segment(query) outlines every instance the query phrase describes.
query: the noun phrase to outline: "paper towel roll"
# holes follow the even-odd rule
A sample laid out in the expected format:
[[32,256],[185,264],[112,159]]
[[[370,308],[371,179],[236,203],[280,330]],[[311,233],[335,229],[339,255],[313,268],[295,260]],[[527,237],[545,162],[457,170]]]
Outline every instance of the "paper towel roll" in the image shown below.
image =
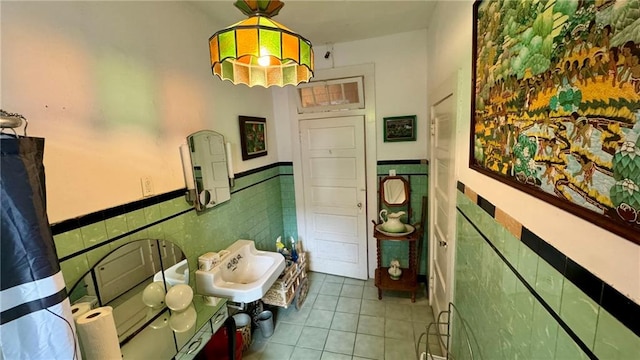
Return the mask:
[[80,316],[76,321],[76,325],[83,352],[85,358],[91,360],[95,359],[100,360],[105,360],[122,359],[117,332],[112,311],[112,307],[107,306],[91,310]]
[[86,302],[80,302],[71,306],[72,315],[75,322],[75,320],[76,320],[82,315],[86,313],[92,309],[91,304],[92,303]]

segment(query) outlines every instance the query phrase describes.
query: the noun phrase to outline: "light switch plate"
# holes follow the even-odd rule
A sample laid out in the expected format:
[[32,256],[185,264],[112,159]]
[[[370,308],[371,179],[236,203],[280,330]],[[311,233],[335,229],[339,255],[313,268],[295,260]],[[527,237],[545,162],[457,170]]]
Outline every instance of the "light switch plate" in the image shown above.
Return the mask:
[[144,176],[142,177],[141,178],[141,182],[143,197],[153,196],[154,192],[153,183],[151,176]]
[[389,176],[396,176],[396,170],[394,169],[390,170],[389,171]]

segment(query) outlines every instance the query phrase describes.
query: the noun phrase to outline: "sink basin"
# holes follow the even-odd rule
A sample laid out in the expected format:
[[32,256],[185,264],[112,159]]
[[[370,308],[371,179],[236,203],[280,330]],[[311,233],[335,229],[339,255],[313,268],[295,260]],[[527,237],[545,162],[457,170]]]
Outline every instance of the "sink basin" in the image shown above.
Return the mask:
[[[189,267],[186,258],[170,267],[166,270],[164,272],[165,279],[168,284],[172,286],[179,284],[189,284]],[[154,281],[163,281],[162,275],[163,271],[158,271],[154,276]]]
[[261,299],[281,274],[285,267],[285,259],[281,254],[274,252],[260,251],[255,248],[255,243],[250,240],[239,240],[226,249],[230,253],[222,258],[219,264],[207,271],[201,270],[196,270],[196,286],[199,294],[226,298],[232,301],[246,303]]

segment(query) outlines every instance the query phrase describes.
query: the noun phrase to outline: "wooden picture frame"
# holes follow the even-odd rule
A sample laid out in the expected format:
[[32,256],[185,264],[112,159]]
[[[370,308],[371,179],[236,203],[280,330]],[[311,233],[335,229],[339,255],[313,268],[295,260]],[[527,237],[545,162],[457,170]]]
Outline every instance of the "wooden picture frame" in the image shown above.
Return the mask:
[[267,134],[266,119],[264,118],[244,116],[239,116],[241,148],[242,157],[243,161],[267,155]]
[[628,3],[613,0],[548,2],[518,1],[476,1],[473,7],[473,80],[469,164],[470,168],[545,201],[640,245],[640,36],[634,28],[638,22],[638,12]]
[[416,115],[410,115],[406,116],[388,117],[383,118],[384,142],[391,142],[412,141],[416,141]]

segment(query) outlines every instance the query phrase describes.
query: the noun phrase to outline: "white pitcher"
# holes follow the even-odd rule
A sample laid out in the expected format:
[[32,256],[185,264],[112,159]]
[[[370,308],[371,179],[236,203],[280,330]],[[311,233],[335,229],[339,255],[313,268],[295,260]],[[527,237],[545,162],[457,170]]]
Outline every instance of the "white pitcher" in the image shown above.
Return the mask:
[[383,230],[388,232],[395,233],[400,233],[406,231],[406,226],[400,220],[401,216],[405,215],[405,212],[403,211],[392,213],[388,213],[386,209],[380,210],[379,216],[382,222],[381,226]]

